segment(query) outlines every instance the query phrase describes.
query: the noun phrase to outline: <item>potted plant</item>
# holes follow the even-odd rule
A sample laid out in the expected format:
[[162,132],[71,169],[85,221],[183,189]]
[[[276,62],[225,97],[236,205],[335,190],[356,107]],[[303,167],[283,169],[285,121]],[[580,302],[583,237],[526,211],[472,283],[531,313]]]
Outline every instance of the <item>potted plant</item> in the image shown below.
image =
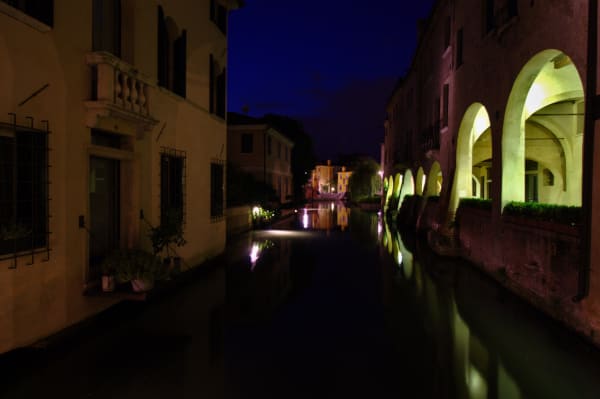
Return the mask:
[[150,228],[149,237],[151,241],[154,255],[157,256],[165,252],[167,253],[163,259],[164,264],[173,271],[178,272],[180,267],[181,258],[176,253],[172,246],[181,247],[187,243],[183,235],[182,215],[180,210],[169,209],[166,216],[159,226]]
[[101,280],[102,292],[111,292],[115,290],[115,277],[118,259],[118,257],[114,256],[108,256],[102,261],[101,268],[101,274],[102,272]]
[[153,288],[155,281],[164,278],[165,271],[157,257],[149,252],[141,250],[132,249],[130,250],[120,250],[111,255],[116,261],[115,266],[117,282],[131,282],[132,288],[134,292],[144,292]]

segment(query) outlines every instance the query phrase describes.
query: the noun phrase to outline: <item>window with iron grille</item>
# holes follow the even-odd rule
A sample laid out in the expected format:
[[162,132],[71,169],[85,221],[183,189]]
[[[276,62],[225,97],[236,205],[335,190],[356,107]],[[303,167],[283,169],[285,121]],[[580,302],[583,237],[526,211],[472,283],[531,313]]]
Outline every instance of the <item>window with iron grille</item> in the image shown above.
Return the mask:
[[32,254],[41,250],[48,250],[48,155],[47,132],[29,128],[0,124],[0,258],[16,258],[17,254],[22,255]]
[[173,222],[174,218],[176,222],[185,223],[185,194],[186,188],[185,184],[186,176],[186,156],[185,152],[163,147],[161,150],[160,169],[160,182],[161,186],[160,197],[161,223],[163,226]]
[[53,22],[54,0],[0,0],[21,11],[26,14],[51,27],[53,26]]
[[221,162],[212,161],[211,164],[211,200],[210,204],[211,218],[215,219],[224,216],[224,164]]

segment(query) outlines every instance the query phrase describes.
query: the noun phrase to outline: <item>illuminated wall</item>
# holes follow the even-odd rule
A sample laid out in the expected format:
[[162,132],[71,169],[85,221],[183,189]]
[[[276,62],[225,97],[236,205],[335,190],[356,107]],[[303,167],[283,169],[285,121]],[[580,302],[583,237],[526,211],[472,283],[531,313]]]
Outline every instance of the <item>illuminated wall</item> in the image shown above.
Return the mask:
[[[226,162],[226,122],[209,109],[209,55],[222,66],[227,64],[227,38],[210,19],[209,1],[188,2],[176,0],[164,3],[163,10],[172,32],[187,32],[185,96],[158,85],[157,55],[158,49],[157,2],[141,0],[122,1],[121,56],[92,51],[92,1],[73,2],[54,0],[54,25],[46,25],[3,2],[0,13],[0,122],[9,122],[8,113],[16,113],[16,124],[29,125],[28,116],[32,117],[33,127],[40,128],[42,119],[49,121],[49,172],[50,255],[18,256],[15,270],[11,260],[0,260],[0,353],[29,344],[98,313],[116,303],[119,297],[84,297],[83,290],[91,290],[99,282],[89,275],[89,252],[92,239],[86,230],[93,216],[90,211],[91,157],[99,157],[119,164],[118,246],[150,249],[147,226],[140,218],[141,210],[147,222],[158,225],[160,219],[161,153],[164,147],[186,154],[185,192],[186,202],[185,246],[177,249],[185,268],[193,267],[222,252],[225,247],[226,218],[211,216],[211,164]],[[98,129],[111,135],[119,144],[112,147],[93,142],[91,129]],[[37,91],[30,101],[22,101]]]

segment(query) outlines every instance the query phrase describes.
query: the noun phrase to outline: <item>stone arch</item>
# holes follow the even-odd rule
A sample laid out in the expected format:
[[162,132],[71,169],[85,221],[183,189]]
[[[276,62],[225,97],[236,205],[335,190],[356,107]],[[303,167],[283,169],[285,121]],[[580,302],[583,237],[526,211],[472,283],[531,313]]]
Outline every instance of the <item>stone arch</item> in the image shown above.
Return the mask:
[[415,184],[415,193],[418,195],[423,195],[425,184],[426,177],[424,173],[423,167],[419,167],[416,175]]
[[398,204],[398,210],[401,207],[403,200],[406,195],[413,195],[415,192],[415,188],[413,176],[411,169],[407,169],[404,173],[401,190],[400,197]]
[[474,147],[480,138],[485,138],[484,133],[489,135],[489,154],[491,159],[491,141],[490,122],[489,115],[484,105],[480,103],[473,103],[466,111],[459,127],[456,152],[456,163],[454,181],[450,197],[449,210],[452,214],[456,211],[460,198],[473,196],[473,186],[480,187],[475,194],[481,194],[483,188],[479,180],[474,174]]
[[[537,162],[536,158],[545,158],[547,163],[551,152],[565,154],[565,187],[552,187],[544,198],[554,203],[569,205],[581,205],[581,185],[584,99],[583,85],[576,67],[568,56],[559,50],[549,49],[540,52],[531,58],[524,66],[515,80],[507,103],[502,134],[502,185],[501,202],[503,207],[510,201],[540,200],[535,193],[532,199],[532,192],[538,193],[540,186],[539,172],[526,172],[526,159]],[[547,129],[552,124],[557,128],[549,133],[535,130],[535,126],[543,126]],[[557,170],[560,160],[550,160],[551,167]],[[533,143],[542,144],[547,148],[537,148]],[[527,189],[533,185],[535,190]]]
[[439,162],[434,161],[427,176],[426,190],[423,196],[433,196],[440,195],[442,187],[443,180],[443,176]]

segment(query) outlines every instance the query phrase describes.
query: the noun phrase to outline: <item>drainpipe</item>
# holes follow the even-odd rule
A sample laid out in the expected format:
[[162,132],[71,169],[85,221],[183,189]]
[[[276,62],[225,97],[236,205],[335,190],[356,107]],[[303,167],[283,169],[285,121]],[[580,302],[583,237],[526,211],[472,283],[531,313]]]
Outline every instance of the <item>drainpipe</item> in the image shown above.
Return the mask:
[[585,106],[585,115],[583,153],[582,200],[582,211],[581,238],[583,255],[579,270],[577,295],[572,299],[576,302],[581,301],[589,295],[591,256],[591,239],[592,215],[594,172],[595,124],[597,116],[595,111],[597,100],[596,88],[597,48],[597,34],[598,0],[588,0],[588,34]]

